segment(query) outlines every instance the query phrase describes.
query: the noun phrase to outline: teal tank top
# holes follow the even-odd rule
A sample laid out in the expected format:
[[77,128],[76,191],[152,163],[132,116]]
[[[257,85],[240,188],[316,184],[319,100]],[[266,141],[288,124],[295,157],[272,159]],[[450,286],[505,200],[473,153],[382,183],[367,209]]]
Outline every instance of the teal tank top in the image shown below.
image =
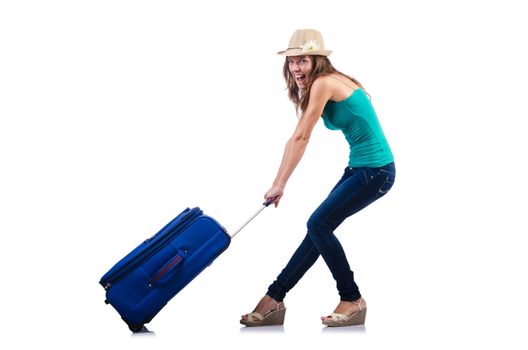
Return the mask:
[[349,161],[349,167],[380,167],[392,162],[394,159],[391,150],[385,137],[376,114],[368,96],[361,88],[356,88],[348,98],[339,102],[329,101],[325,105],[322,116],[325,126],[331,130],[341,130],[350,146]]

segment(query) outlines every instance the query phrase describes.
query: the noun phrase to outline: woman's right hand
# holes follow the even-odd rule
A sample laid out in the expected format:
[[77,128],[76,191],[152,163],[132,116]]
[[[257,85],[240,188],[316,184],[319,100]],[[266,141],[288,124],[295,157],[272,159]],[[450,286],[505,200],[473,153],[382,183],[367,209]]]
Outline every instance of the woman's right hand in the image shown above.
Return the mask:
[[282,198],[284,191],[284,186],[274,185],[265,193],[264,197],[266,201],[274,199],[273,200],[274,205],[275,203],[275,207],[277,207],[281,198]]

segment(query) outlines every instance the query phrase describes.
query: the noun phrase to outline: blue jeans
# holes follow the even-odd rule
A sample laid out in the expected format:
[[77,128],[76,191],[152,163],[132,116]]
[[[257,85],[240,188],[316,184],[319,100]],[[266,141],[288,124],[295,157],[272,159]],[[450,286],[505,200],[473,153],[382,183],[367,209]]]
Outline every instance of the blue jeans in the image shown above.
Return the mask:
[[344,251],[338,239],[334,234],[334,230],[348,217],[356,213],[383,196],[388,192],[394,183],[396,172],[394,162],[378,168],[365,167],[359,168],[345,168],[343,176],[320,206],[316,209],[307,222],[307,234],[285,267],[274,282],[269,286],[267,294],[277,301],[282,301],[288,291],[292,289],[302,277],[321,255],[336,281],[337,287],[341,300],[346,301],[355,301],[361,297],[358,287],[354,280],[354,275],[351,270]]

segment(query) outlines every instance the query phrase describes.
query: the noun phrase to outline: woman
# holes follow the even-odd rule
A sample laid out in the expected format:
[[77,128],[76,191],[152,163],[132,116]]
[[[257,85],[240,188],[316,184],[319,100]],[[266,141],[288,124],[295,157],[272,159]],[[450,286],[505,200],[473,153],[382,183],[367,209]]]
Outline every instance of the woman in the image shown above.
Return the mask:
[[277,53],[286,57],[283,73],[288,86],[289,96],[301,116],[292,137],[287,142],[281,164],[272,186],[265,194],[265,200],[272,199],[276,207],[282,198],[287,181],[299,162],[307,146],[312,130],[321,116],[326,127],[333,130],[341,130],[350,146],[349,162],[342,177],[323,202],[310,217],[307,224],[308,233],[276,280],[270,285],[267,292],[253,312],[242,316],[241,323],[248,326],[259,326],[283,324],[286,309],[283,300],[286,294],[300,279],[321,254],[336,281],[341,300],[332,314],[321,318],[323,324],[329,326],[347,326],[364,324],[366,314],[366,304],[359,291],[342,246],[333,232],[344,220],[383,196],[393,186],[395,175],[393,157],[369,98],[358,81],[336,70],[327,57],[332,51],[325,50],[321,34],[316,29],[295,30],[287,50]]

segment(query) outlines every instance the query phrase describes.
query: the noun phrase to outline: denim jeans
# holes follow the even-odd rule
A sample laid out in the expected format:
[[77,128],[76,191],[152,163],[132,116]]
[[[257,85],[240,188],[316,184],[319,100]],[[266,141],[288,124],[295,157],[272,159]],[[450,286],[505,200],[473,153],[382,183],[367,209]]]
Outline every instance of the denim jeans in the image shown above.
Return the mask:
[[361,297],[358,287],[354,280],[354,275],[351,270],[344,251],[338,239],[334,234],[334,230],[348,217],[354,214],[385,195],[393,185],[396,172],[394,162],[378,168],[365,167],[359,168],[345,168],[343,176],[335,186],[327,197],[311,216],[307,223],[307,234],[285,267],[274,282],[269,286],[267,294],[277,301],[282,301],[288,291],[292,289],[296,284],[321,255],[336,281],[337,287],[341,301],[354,301]]

